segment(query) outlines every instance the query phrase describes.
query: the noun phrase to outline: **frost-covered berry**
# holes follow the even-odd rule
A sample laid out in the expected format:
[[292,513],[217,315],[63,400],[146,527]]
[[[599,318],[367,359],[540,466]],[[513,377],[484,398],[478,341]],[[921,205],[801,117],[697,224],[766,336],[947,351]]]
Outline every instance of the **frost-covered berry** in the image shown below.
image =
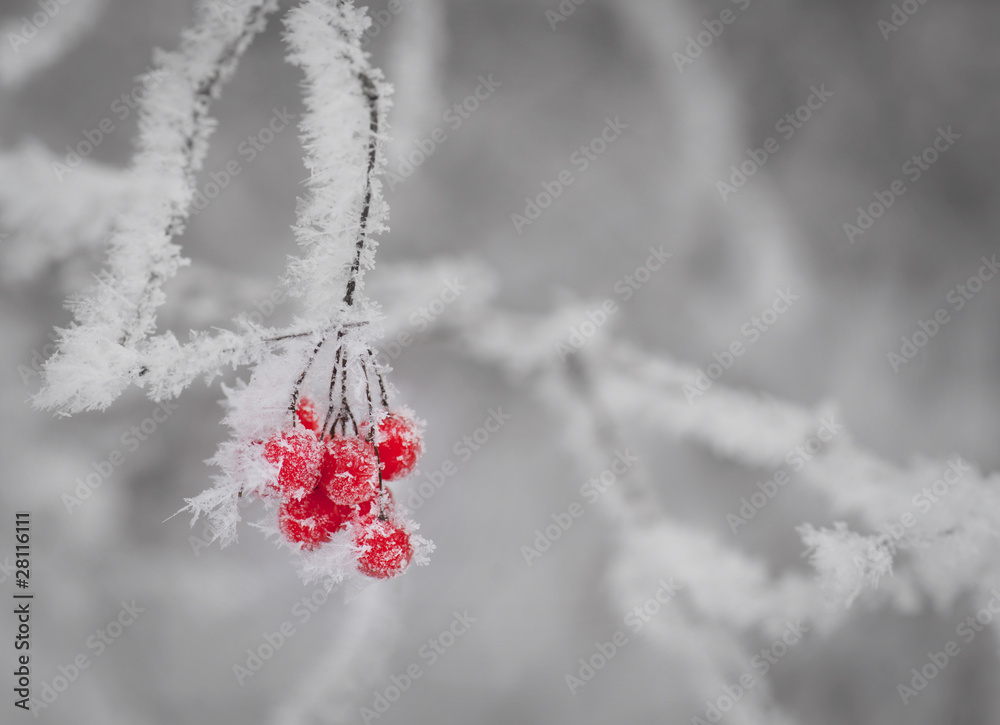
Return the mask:
[[408,533],[390,522],[376,518],[361,527],[355,538],[355,545],[359,550],[358,567],[360,572],[370,577],[382,579],[393,577],[403,572],[414,554]]
[[319,418],[314,404],[311,399],[303,396],[299,400],[296,409],[298,419],[302,426],[308,430],[315,432],[319,430],[320,426]]
[[345,527],[352,512],[351,507],[338,505],[329,500],[322,488],[318,487],[300,500],[287,499],[283,502],[279,511],[279,529],[289,542],[301,544],[303,548],[311,550],[330,539],[333,533]]
[[378,462],[374,447],[365,439],[356,437],[335,437],[326,442],[321,472],[321,483],[330,499],[338,504],[347,505],[358,504],[375,496],[378,490]]
[[324,452],[323,444],[317,439],[314,433],[300,429],[287,430],[271,438],[264,446],[264,458],[279,469],[277,487],[281,495],[286,498],[301,498],[315,487],[319,474]]
[[397,413],[392,413],[381,421],[378,427],[377,442],[383,480],[390,481],[405,477],[413,471],[423,451],[422,441],[416,423],[410,418]]
[[300,544],[303,549],[313,550],[330,539],[330,534],[308,521],[302,521],[288,517],[280,517],[279,522],[279,528],[286,540],[293,544]]
[[[362,525],[379,516],[380,512],[384,512],[390,518],[394,512],[394,498],[392,492],[387,488],[383,488],[381,493],[370,499],[364,501],[357,505],[354,511],[354,516],[357,522]],[[379,505],[379,497],[384,496],[382,506]]]

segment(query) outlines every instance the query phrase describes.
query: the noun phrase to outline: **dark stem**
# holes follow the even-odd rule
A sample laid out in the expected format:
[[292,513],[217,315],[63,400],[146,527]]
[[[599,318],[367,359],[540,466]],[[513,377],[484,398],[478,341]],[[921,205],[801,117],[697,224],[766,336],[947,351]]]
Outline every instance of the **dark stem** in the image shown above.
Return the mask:
[[[331,376],[328,398],[328,408],[323,427],[324,433],[329,429],[329,433],[332,437],[335,433],[335,428],[337,421],[333,416],[335,408],[334,397],[334,392],[340,371],[342,360],[343,347],[339,346],[336,351],[333,369]],[[338,332],[338,339],[342,336]],[[331,428],[331,418],[333,423]]]
[[370,213],[372,193],[372,180],[377,158],[377,136],[379,132],[379,115],[377,103],[379,98],[376,85],[366,71],[362,71],[359,76],[363,91],[369,106],[370,119],[369,124],[370,138],[368,148],[368,164],[364,197],[360,220],[359,236],[356,245],[355,257],[351,267],[350,274],[345,293],[344,301],[347,306],[352,306],[360,268],[362,255],[367,239],[367,226]]
[[302,371],[295,383],[289,408],[292,415],[292,427],[295,428],[298,422],[297,407],[301,386],[305,379],[326,339],[326,337],[322,337],[316,345],[309,358],[305,367]]
[[382,476],[382,471],[379,448],[375,441],[376,435],[376,431],[374,423],[374,407],[371,392],[370,376],[368,369],[368,361],[376,364],[372,357],[372,352],[370,348],[368,351],[369,356],[365,361],[363,365],[366,386],[365,387],[369,413],[369,419],[373,422],[367,437],[372,444],[375,451],[376,457],[378,476],[378,481],[379,519],[383,521],[387,520],[385,508],[385,488]]
[[343,359],[343,371],[341,377],[341,408],[340,415],[342,418],[342,432],[346,437],[346,425],[348,418],[352,425],[355,435],[357,435],[359,430],[357,422],[350,407],[347,395],[347,388],[348,368],[346,350]]
[[[335,435],[338,423],[341,425],[341,434],[347,436],[347,423],[351,422],[355,435],[359,431],[358,425],[349,403],[347,393],[348,364],[346,346],[341,344],[337,347],[329,391],[329,406],[323,429],[325,432],[329,426],[330,435]],[[339,379],[340,387],[340,399],[339,406],[334,404],[334,393]],[[339,330],[337,334],[338,342],[347,334],[344,330]],[[333,417],[334,409],[338,413]],[[331,417],[333,418],[331,426]]]
[[[374,414],[369,373],[368,370],[368,361],[366,360],[363,364],[363,370],[365,378],[365,388],[369,414],[369,419],[374,420]],[[368,435],[369,440],[374,441],[374,425]]]
[[387,413],[389,408],[386,385],[373,350],[370,347],[367,352],[371,360],[376,373],[376,377],[379,384],[381,404]]
[[[297,333],[289,333],[275,337],[265,338],[261,338],[262,342],[270,343],[299,338],[308,337],[317,333],[316,329]],[[363,321],[344,323],[336,326],[340,328],[348,328],[365,326],[370,323]]]

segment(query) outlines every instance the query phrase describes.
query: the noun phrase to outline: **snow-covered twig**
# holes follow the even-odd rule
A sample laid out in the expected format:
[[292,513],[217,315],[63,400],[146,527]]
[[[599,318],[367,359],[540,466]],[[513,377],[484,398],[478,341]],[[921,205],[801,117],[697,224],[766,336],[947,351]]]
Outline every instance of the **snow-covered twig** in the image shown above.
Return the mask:
[[952,604],[957,596],[990,576],[996,565],[991,555],[1000,534],[1000,475],[985,476],[957,455],[946,461],[915,460],[905,467],[883,460],[855,442],[830,405],[815,410],[762,395],[725,388],[717,383],[689,405],[684,392],[697,372],[662,357],[653,358],[627,346],[618,346],[612,354],[613,363],[603,380],[608,396],[618,401],[623,413],[672,435],[697,441],[717,454],[756,469],[773,470],[783,466],[789,454],[810,437],[815,444],[817,429],[825,419],[833,437],[801,468],[800,479],[829,499],[834,516],[859,516],[874,533],[860,537],[843,527],[819,531],[806,527],[800,530],[828,587],[846,605],[863,589],[874,587],[892,571],[897,552],[906,551],[905,566],[893,577],[904,587],[894,592],[897,605],[906,609],[912,601],[911,584],[941,608]]
[[117,219],[109,242],[107,266],[91,289],[71,301],[76,320],[69,329],[61,330],[57,353],[46,363],[43,388],[35,398],[36,406],[67,414],[86,410],[107,408],[122,391],[143,374],[142,345],[155,330],[156,310],[165,300],[161,287],[186,262],[172,239],[183,230],[194,194],[195,177],[207,150],[207,141],[215,125],[207,111],[253,37],[263,28],[267,15],[276,8],[277,0],[250,0],[230,13],[218,14],[208,1],[199,3],[197,25],[184,33],[179,51],[157,54],[156,71],[164,76],[141,104],[137,154],[130,172],[140,186],[156,179],[155,189],[136,200]]
[[[376,431],[390,413],[390,388],[374,349],[380,313],[364,292],[364,272],[374,266],[375,234],[384,231],[387,212],[378,176],[384,166],[385,120],[390,90],[361,48],[361,36],[369,19],[349,1],[306,0],[286,16],[288,59],[303,69],[306,112],[300,120],[310,192],[299,204],[295,234],[305,254],[291,260],[284,282],[289,294],[299,299],[301,312],[284,331],[259,331],[247,323],[242,334],[207,336],[181,347],[169,340],[150,361],[169,361],[161,370],[174,372],[169,385],[162,387],[163,373],[148,367],[143,376],[162,382],[159,392],[169,394],[181,389],[201,366],[198,357],[214,362],[254,363],[250,381],[226,392],[232,440],[223,443],[213,461],[221,470],[214,487],[187,501],[193,521],[204,514],[223,546],[235,540],[241,515],[238,502],[245,494],[264,500],[268,514],[254,525],[268,535],[279,535],[297,553],[296,565],[303,582],[322,581],[329,587],[359,574],[360,536],[383,525],[406,540],[407,550],[398,574],[410,563],[425,564],[433,545],[416,534],[417,525],[392,509],[376,447]],[[369,446],[375,455],[371,478],[378,481],[374,500],[347,499],[331,505],[355,506],[367,502],[378,515],[369,526],[358,512],[350,526],[319,530],[312,512],[294,524],[320,533],[322,540],[308,540],[279,527],[296,517],[288,511],[319,490],[324,496],[340,479],[319,483],[328,461],[348,467],[348,453],[329,453],[328,445]],[[288,490],[261,444],[286,446],[295,435],[304,435],[312,449],[327,451],[300,455],[301,466],[317,466],[306,478],[307,490]],[[307,399],[322,410],[305,434],[299,404]],[[189,360],[191,345],[201,345],[200,354]],[[268,493],[284,485],[279,498]],[[285,518],[274,515],[276,502]]]
[[290,265],[287,278],[289,289],[305,303],[304,318],[322,324],[333,318],[365,316],[371,313],[370,304],[363,295],[363,274],[374,265],[375,242],[373,236],[386,230],[387,207],[381,195],[381,182],[377,178],[385,164],[384,143],[390,92],[380,72],[371,66],[359,43],[367,18],[350,3],[330,4],[316,0],[292,10],[287,17],[289,61],[301,66],[305,74],[307,112],[301,124],[307,154],[305,164],[310,173],[310,195],[301,202],[295,230],[298,242],[307,252]]
[[[671,436],[699,443],[717,455],[755,469],[774,470],[785,465],[789,454],[815,435],[825,419],[833,437],[797,473],[803,482],[828,498],[835,516],[858,516],[874,533],[859,535],[840,525],[832,529],[799,529],[821,576],[821,584],[837,604],[849,604],[863,591],[881,583],[896,606],[907,612],[915,607],[914,595],[921,592],[941,608],[950,605],[960,594],[995,578],[996,564],[992,557],[1000,527],[1000,480],[997,475],[985,477],[959,457],[942,463],[918,460],[905,467],[886,462],[855,443],[829,403],[813,409],[767,396],[735,390],[716,382],[708,392],[688,400],[698,371],[611,339],[606,328],[590,339],[576,357],[590,361],[588,375],[595,399],[602,401],[610,416]],[[546,390],[558,390],[577,363],[564,364],[554,350],[584,308],[569,307],[541,317],[490,311],[465,333],[474,356],[500,365],[520,377],[546,376]],[[588,437],[580,412],[562,417],[571,422],[565,438]]]
[[[606,573],[618,606],[623,613],[650,596],[649,585],[668,576],[679,585],[680,593],[667,612],[658,614],[647,631],[675,654],[681,642],[689,644],[706,681],[729,681],[752,657],[742,640],[760,632],[774,637],[789,620],[817,620],[825,609],[816,584],[793,571],[775,579],[764,562],[727,546],[707,530],[687,525],[669,516],[663,509],[641,460],[603,492],[599,500],[601,509],[614,525],[617,550]],[[519,315],[513,318],[491,309],[467,335],[474,355],[518,376],[532,375],[535,389],[560,421],[561,439],[583,476],[590,476],[627,447],[629,432],[616,400],[605,395],[602,379],[607,373],[607,346],[592,339],[587,347],[561,361],[554,351],[565,329],[559,322]],[[790,721],[773,702],[766,683],[753,692],[741,716],[748,725]],[[714,641],[720,652],[710,654],[704,650],[705,638]],[[706,637],[691,641],[691,630],[700,631]],[[552,317],[561,321],[568,316],[559,312]]]

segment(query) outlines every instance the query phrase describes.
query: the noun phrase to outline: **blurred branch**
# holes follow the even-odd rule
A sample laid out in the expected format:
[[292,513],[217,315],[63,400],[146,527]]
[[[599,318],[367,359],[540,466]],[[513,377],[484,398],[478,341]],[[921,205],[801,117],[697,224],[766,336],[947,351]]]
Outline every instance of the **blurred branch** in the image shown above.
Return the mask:
[[[735,391],[715,382],[708,391],[691,398],[698,371],[611,340],[607,328],[598,330],[574,356],[585,362],[563,363],[556,351],[570,326],[583,317],[583,308],[562,308],[547,316],[531,316],[490,310],[462,335],[472,356],[500,367],[519,380],[534,379],[545,396],[553,397],[551,390],[580,391],[581,370],[586,370],[592,397],[608,413],[596,412],[592,404],[577,403],[568,408],[572,396],[564,394],[559,414],[576,457],[598,470],[594,450],[604,451],[609,416],[619,425],[659,429],[668,436],[695,441],[720,456],[760,470],[782,466],[787,456],[825,424],[833,436],[801,470],[802,479],[827,497],[835,515],[859,515],[876,533],[863,537],[865,558],[858,560],[858,537],[819,535],[809,527],[799,530],[820,566],[821,583],[839,605],[849,604],[861,590],[875,587],[892,569],[897,550],[906,550],[910,557],[889,581],[898,580],[895,604],[905,611],[912,609],[908,591],[915,585],[942,608],[962,593],[992,581],[996,565],[992,556],[1000,526],[1000,492],[997,474],[987,478],[958,457],[946,462],[918,461],[905,468],[887,463],[856,445],[829,405],[815,410],[756,394]],[[639,509],[625,505],[618,518],[639,522],[650,519],[645,510],[648,494],[626,496],[641,503]],[[944,482],[947,473],[955,482],[927,508],[913,498]],[[756,567],[748,561],[735,566],[723,565],[719,557],[731,556],[721,548],[705,571],[748,571]],[[730,600],[751,601],[775,587],[755,585],[756,595],[748,590]],[[799,594],[789,599],[787,590],[771,603],[782,608],[789,601],[805,602]],[[671,522],[658,535],[678,536],[681,529]],[[791,578],[775,590],[802,587]],[[712,546],[690,542],[684,546],[710,551]],[[656,548],[665,552],[684,549],[675,544]],[[759,608],[757,618],[765,617],[768,605]],[[628,438],[623,431],[610,440]]]
[[[40,73],[59,62],[63,57],[74,50],[79,43],[99,22],[107,4],[107,0],[74,0],[70,2],[53,2],[38,5],[38,12],[10,18],[0,25],[0,36],[4,41],[0,46],[0,87],[15,91]],[[45,18],[44,24],[38,22],[39,17]]]

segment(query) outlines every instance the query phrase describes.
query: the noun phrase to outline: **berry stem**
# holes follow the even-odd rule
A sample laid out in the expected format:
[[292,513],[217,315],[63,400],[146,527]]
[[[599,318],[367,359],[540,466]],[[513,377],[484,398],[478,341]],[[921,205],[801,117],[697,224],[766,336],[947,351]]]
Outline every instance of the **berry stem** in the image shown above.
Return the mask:
[[[291,339],[296,339],[313,336],[319,331],[314,329],[300,332],[288,333],[273,337],[261,338],[261,342],[268,343],[280,342]],[[337,328],[350,328],[366,326],[371,323],[365,321],[341,323]],[[324,337],[327,336],[332,329],[332,328],[323,328]]]
[[375,370],[380,390],[381,403],[384,409],[388,412],[389,407],[386,386],[374,352],[370,347],[367,352]]
[[305,367],[294,384],[291,402],[289,408],[291,412],[293,423],[293,429],[299,423],[296,409],[297,408],[301,387],[305,379],[326,339],[325,335],[318,342],[310,355]]
[[[329,425],[330,435],[335,435],[338,422],[341,426],[342,435],[346,435],[347,425],[349,420],[356,436],[359,428],[347,397],[347,380],[348,374],[347,355],[344,343],[337,347],[329,391],[329,407],[323,428],[325,432]],[[340,401],[338,406],[334,401],[334,393],[339,379],[340,387]],[[345,336],[345,331],[340,330],[337,335],[338,341]],[[333,416],[335,409],[337,414]],[[332,417],[332,425],[329,423]]]
[[[366,397],[368,405],[369,418],[370,418],[374,424],[374,412],[371,391],[370,378],[368,368],[368,363],[371,358],[369,357],[362,363],[362,367],[365,378],[365,385]],[[374,441],[374,425],[368,436]],[[369,348],[369,354],[372,352]]]
[[[331,436],[335,434],[335,429],[339,416],[335,418],[333,416],[335,408],[334,397],[334,392],[340,371],[343,347],[339,346],[336,351],[333,369],[331,375],[328,399],[328,409],[323,428],[324,432],[329,428],[329,432]],[[338,341],[342,335],[338,332]]]
[[[365,377],[365,387],[371,425],[367,437],[375,450],[378,474],[379,504],[379,520],[387,520],[384,502],[384,486],[379,448],[376,442],[376,429],[368,365],[371,361],[373,365],[377,365],[372,356],[372,351],[369,347],[367,357],[363,364],[363,369]],[[382,384],[383,402],[385,398],[384,386]]]
[[344,351],[342,357],[341,396],[341,416],[344,416],[342,425],[344,434],[346,435],[346,422],[349,417],[356,436],[358,433],[358,426],[354,415],[350,407],[347,395],[347,388],[348,368],[346,352],[343,346],[339,349]]

